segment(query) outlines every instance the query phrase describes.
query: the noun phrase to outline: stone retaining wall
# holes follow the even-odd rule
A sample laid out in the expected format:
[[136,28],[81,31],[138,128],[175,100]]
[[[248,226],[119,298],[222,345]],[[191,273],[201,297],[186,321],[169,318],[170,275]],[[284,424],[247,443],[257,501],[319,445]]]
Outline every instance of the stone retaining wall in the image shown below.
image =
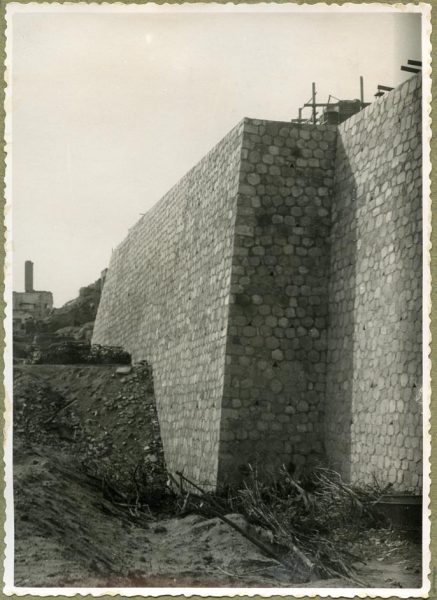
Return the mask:
[[331,462],[345,477],[370,482],[374,475],[398,489],[419,490],[421,485],[422,429],[421,395],[422,375],[422,310],[422,279],[421,90],[419,77],[412,78],[338,127],[335,197],[332,211],[331,250],[330,312],[326,423],[326,446]]
[[233,249],[233,238],[242,136],[242,123],[235,128],[210,152],[138,222],[112,256],[100,304],[93,337],[93,343],[121,345],[131,353],[134,360],[145,359],[153,365],[156,399],[167,466],[171,471],[182,470],[190,477],[204,485],[216,483],[229,295]]
[[421,413],[419,400],[421,384],[421,195],[420,98],[419,78],[415,77],[336,128],[245,119],[140,220],[112,256],[95,327],[93,342],[124,346],[136,360],[147,359],[153,366],[158,411],[168,470],[182,470],[197,482],[214,487],[243,477],[248,462],[275,472],[283,463],[292,470],[325,459],[348,479],[370,481],[374,475],[400,490],[419,491],[421,471]]

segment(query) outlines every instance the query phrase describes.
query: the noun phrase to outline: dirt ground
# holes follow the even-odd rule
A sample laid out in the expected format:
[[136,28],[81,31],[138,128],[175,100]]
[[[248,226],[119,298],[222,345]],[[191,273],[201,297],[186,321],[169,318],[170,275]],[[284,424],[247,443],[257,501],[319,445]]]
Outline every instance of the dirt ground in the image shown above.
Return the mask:
[[[123,496],[115,498],[108,493],[108,489],[120,489],[126,498],[136,490],[135,473],[138,468],[138,456],[144,456],[145,478],[151,486],[158,480],[163,463],[150,374],[142,368],[120,376],[113,365],[96,367],[34,365],[15,367],[14,408],[15,585],[30,587],[172,587],[357,587],[356,583],[342,579],[306,582],[298,575],[265,555],[247,539],[219,519],[192,514],[179,519],[154,508],[150,514],[137,513],[123,503]],[[357,565],[357,577],[365,587],[416,588],[421,586],[421,549],[419,544],[402,538],[388,530],[370,530],[356,542],[355,553],[363,558],[363,564]],[[228,517],[245,529],[249,526],[240,514]]]

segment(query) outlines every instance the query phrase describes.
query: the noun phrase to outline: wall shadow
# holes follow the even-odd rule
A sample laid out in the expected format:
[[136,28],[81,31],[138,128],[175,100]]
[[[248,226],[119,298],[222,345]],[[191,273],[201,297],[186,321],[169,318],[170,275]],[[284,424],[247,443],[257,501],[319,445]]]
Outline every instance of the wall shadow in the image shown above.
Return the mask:
[[326,393],[325,402],[325,449],[329,466],[341,474],[345,480],[349,480],[351,475],[351,428],[353,420],[352,401],[353,403],[355,306],[356,285],[357,239],[358,232],[357,221],[357,204],[356,183],[341,130],[337,134],[336,162],[336,171],[331,212],[330,257],[329,310]]

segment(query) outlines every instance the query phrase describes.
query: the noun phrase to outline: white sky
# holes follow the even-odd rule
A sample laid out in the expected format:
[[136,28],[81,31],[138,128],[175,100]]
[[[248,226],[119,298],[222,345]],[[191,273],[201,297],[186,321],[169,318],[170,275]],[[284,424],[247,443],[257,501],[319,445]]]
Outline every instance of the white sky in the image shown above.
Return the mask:
[[365,101],[372,101],[377,84],[396,86],[410,76],[399,69],[409,58],[420,59],[420,14],[396,13],[232,13],[181,13],[141,14],[128,12],[108,13],[103,6],[94,6],[93,13],[64,11],[62,6],[45,13],[35,13],[35,6],[24,5],[12,18],[12,177],[14,290],[24,290],[24,260],[29,259],[35,262],[35,289],[53,290],[56,307],[76,296],[79,288],[95,280],[109,263],[111,251],[128,234],[128,228],[244,116],[285,121],[297,116],[297,108],[310,98],[312,80],[317,83],[318,101],[326,101],[328,94],[344,99],[359,98],[359,75],[365,76]]

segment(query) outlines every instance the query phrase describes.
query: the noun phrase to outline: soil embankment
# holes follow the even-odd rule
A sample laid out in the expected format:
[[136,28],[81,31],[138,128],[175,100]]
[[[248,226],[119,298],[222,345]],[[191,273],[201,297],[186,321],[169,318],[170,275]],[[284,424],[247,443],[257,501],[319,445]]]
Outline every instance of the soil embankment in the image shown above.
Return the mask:
[[[188,585],[258,584],[262,581],[267,585],[289,581],[289,575],[274,561],[261,555],[252,544],[220,521],[193,515],[180,519],[165,518],[165,496],[160,509],[148,518],[134,510],[137,491],[147,500],[148,490],[154,503],[159,502],[159,490],[165,490],[165,469],[154,400],[151,372],[146,365],[133,367],[130,372],[117,374],[117,370],[130,371],[130,367],[103,366],[24,365],[14,368],[14,483],[15,505],[15,583],[20,586]],[[264,569],[267,575],[257,574]]]

